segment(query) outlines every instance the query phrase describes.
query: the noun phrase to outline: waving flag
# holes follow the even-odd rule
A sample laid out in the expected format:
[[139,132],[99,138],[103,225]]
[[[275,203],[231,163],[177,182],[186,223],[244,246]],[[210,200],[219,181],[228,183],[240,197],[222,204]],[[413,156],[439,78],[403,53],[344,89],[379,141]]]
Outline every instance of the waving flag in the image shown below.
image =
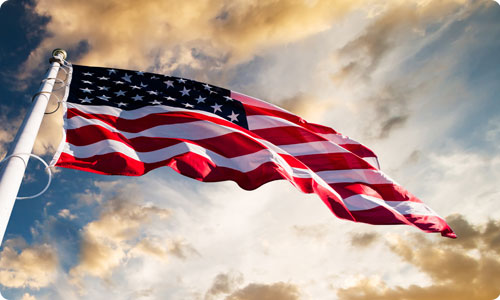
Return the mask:
[[286,179],[302,192],[317,194],[336,216],[344,219],[372,224],[406,224],[415,226],[426,232],[441,232],[442,236],[455,237],[454,233],[442,218],[418,199],[381,172],[375,155],[371,150],[328,127],[310,123],[287,111],[266,102],[222,88],[186,79],[143,72],[74,65],[67,100],[64,104],[66,110],[64,121],[65,138],[52,162],[57,166],[104,174],[138,176],[162,166],[168,166],[179,173],[204,182],[232,180],[244,189],[251,190],[273,180]]

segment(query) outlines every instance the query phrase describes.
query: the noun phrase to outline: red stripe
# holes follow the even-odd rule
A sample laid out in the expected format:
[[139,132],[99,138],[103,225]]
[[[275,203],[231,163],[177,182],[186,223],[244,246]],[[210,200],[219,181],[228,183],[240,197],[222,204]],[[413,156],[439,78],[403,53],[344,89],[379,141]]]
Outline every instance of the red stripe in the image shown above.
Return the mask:
[[374,152],[363,145],[359,144],[339,144],[341,147],[357,155],[357,156],[365,158],[366,157],[372,157],[377,158],[377,157]]
[[[184,139],[155,137],[136,137],[129,139],[120,133],[116,132],[112,132],[98,125],[90,125],[74,129],[67,130],[67,142],[73,145],[78,146],[89,145],[104,140],[114,140],[122,142],[139,152],[148,152],[168,147],[183,142],[199,145],[203,147],[219,154],[225,157],[231,158],[256,152],[267,148],[257,141],[237,132],[230,133],[211,138],[202,139],[194,141]],[[228,148],[227,145],[234,145]]]
[[386,201],[406,201],[421,202],[420,200],[411,194],[403,188],[395,184],[375,184],[353,183],[334,183],[330,185],[333,189],[337,191],[342,198],[345,198],[359,194],[376,197],[382,199]]
[[347,153],[336,153],[314,154],[309,155],[295,156],[295,158],[299,160],[309,167],[312,171],[317,172],[321,171],[334,170],[362,169],[376,169],[368,163],[354,154],[346,152]]
[[247,116],[258,115],[266,115],[280,118],[288,121],[298,125],[312,132],[324,134],[339,134],[335,130],[329,127],[324,126],[312,123],[309,123],[305,120],[295,115],[288,113],[284,111],[278,111],[250,105],[244,104],[245,111]]
[[[248,116],[255,115],[267,115],[275,117],[279,117],[300,126],[305,129],[312,133],[325,134],[340,134],[333,129],[329,127],[313,123],[309,123],[303,119],[299,117],[283,111],[278,111],[250,105],[245,105],[245,110]],[[377,157],[374,152],[365,146],[361,144],[338,144],[343,148],[361,157]],[[260,135],[256,129],[251,131]],[[296,133],[300,134],[300,130]],[[312,142],[316,139],[311,139]],[[269,130],[267,129],[261,129],[264,130]]]
[[409,215],[404,216],[392,213],[392,212],[382,207],[377,207],[372,209],[360,211],[352,211],[351,214],[355,217],[356,221],[376,225],[390,225],[403,224],[412,225],[426,232],[440,232],[442,236],[453,238],[457,236],[441,217],[433,216]]
[[290,126],[283,126],[285,127],[280,127],[260,129],[250,130],[255,134],[263,139],[267,140],[276,145],[286,145],[304,143],[319,141],[326,141],[326,139],[310,131],[300,127]]

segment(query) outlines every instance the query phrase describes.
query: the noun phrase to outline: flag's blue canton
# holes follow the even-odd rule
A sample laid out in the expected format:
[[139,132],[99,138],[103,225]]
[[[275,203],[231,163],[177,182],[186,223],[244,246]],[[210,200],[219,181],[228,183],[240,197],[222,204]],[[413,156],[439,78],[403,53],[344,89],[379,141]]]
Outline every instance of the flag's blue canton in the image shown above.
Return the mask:
[[190,110],[199,110],[213,113],[240,126],[248,129],[248,125],[245,112],[242,103],[232,98],[229,90],[191,80],[175,77],[144,72],[96,67],[89,67],[77,65],[73,65],[73,72],[68,102],[86,105],[103,105],[117,107],[123,110],[132,110],[146,106],[163,105],[182,108]]

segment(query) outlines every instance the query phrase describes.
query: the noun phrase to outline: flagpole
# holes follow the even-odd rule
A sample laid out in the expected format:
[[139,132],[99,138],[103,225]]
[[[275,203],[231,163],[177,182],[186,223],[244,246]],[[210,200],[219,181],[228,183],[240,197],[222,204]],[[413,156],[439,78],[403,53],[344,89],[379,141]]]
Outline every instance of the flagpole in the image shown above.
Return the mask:
[[27,113],[25,118],[20,128],[6,157],[6,161],[0,166],[0,245],[1,245],[9,220],[25,171],[37,135],[54,85],[61,65],[66,58],[66,52],[61,49],[55,49],[52,53],[50,60],[51,66],[39,89],[34,98],[30,109]]

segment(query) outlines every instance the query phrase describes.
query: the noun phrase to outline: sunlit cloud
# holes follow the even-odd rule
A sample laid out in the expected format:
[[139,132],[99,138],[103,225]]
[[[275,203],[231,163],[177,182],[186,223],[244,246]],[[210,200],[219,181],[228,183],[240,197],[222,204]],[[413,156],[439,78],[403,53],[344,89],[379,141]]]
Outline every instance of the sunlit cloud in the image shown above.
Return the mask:
[[394,242],[390,242],[390,249],[408,263],[415,266],[431,279],[431,285],[412,284],[408,286],[401,286],[391,287],[384,282],[378,282],[365,277],[352,287],[339,289],[337,293],[340,300],[386,299],[390,300],[403,299],[441,299],[446,300],[485,299],[494,299],[500,292],[500,286],[491,283],[500,281],[500,222],[491,220],[480,225],[472,225],[461,215],[455,215],[448,218],[449,223],[455,230],[460,238],[454,241],[440,240],[436,241],[422,236],[415,236],[409,240],[400,238]]
[[301,294],[299,289],[294,285],[289,283],[277,282],[279,283],[268,284],[264,284],[254,283],[250,284],[245,287],[234,292],[225,299],[230,300],[299,300]]
[[49,285],[54,282],[58,266],[57,252],[48,244],[40,244],[27,246],[22,240],[8,240],[3,243],[3,249],[0,253],[0,284],[6,287],[17,288],[30,288],[36,290]]
[[134,202],[130,196],[122,195],[118,195],[105,203],[103,211],[98,219],[87,224],[84,228],[82,236],[81,258],[78,264],[71,269],[70,273],[77,280],[87,275],[98,277],[105,279],[110,277],[114,269],[121,265],[127,257],[130,250],[136,247],[135,253],[148,253],[155,252],[157,256],[161,257],[165,255],[165,251],[157,247],[149,239],[140,239],[141,228],[151,222],[155,217],[160,218],[166,218],[171,214],[168,210],[152,206],[145,206]]

